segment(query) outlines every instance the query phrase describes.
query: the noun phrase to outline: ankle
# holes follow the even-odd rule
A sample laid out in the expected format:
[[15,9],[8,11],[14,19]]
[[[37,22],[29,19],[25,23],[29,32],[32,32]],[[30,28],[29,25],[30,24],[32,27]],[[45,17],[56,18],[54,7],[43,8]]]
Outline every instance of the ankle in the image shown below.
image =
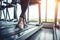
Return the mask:
[[23,24],[26,26],[28,24]]

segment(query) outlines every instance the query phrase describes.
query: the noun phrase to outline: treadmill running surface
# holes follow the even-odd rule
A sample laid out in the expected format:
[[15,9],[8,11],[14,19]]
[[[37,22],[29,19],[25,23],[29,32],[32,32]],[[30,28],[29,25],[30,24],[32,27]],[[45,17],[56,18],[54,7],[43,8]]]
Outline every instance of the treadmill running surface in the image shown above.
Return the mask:
[[40,30],[33,35],[26,39],[27,40],[53,40],[53,34],[52,29],[46,29],[42,28],[42,30]]

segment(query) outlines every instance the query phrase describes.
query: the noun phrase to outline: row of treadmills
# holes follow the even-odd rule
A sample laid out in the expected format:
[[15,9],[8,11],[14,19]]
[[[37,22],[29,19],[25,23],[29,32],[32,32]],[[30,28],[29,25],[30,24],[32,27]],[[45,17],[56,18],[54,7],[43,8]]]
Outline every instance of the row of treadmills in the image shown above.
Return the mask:
[[54,24],[52,23],[43,23],[39,26],[33,25],[28,24],[28,27],[24,28],[23,30],[15,29],[15,27],[17,23],[18,22],[12,22],[4,21],[0,21],[0,40],[60,40],[60,32],[59,34],[60,30],[54,27],[53,28]]

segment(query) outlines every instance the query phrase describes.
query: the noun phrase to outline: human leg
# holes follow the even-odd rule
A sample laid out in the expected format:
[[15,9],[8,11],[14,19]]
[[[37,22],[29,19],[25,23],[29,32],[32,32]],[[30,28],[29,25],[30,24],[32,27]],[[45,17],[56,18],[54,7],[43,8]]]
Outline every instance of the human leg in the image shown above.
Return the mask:
[[[27,25],[26,21],[26,17],[25,13],[28,6],[27,5],[22,9],[22,13],[21,16],[23,17],[23,23],[24,27],[23,25],[24,29]],[[23,12],[23,10],[24,10],[24,11]],[[24,16],[22,16],[22,15],[23,15]]]
[[[25,21],[25,17],[27,16],[25,14],[27,8],[27,6],[21,5],[21,10],[22,10],[20,17],[19,17],[19,20],[17,25],[18,27],[21,27],[21,22],[23,22],[23,25],[26,21]],[[24,21],[24,22],[23,22]]]

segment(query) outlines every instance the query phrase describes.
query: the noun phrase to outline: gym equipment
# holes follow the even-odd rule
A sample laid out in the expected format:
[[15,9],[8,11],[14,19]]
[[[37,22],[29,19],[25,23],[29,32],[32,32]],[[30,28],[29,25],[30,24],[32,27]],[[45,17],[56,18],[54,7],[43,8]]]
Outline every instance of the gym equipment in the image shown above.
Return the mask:
[[[27,40],[47,40],[50,39],[48,40],[53,40],[53,33],[52,29],[40,28],[42,29],[38,31],[34,34],[26,39]],[[49,38],[47,38],[47,37],[48,37]]]
[[[13,19],[10,19],[10,17],[9,13],[8,8],[14,7],[14,21],[16,19],[17,19],[16,12],[15,8],[16,10],[17,8],[16,9],[17,5],[14,3],[13,2],[9,3],[8,4],[8,0],[5,1],[7,2],[3,1],[3,3],[7,4],[6,5],[2,5],[1,3],[0,8],[0,10],[3,11],[4,17],[4,21],[13,21]],[[5,11],[4,10],[6,7],[6,14],[5,16]],[[9,18],[9,20],[7,20],[7,15]],[[0,20],[2,20],[1,18]],[[2,4],[2,1],[1,2]],[[17,20],[16,20],[16,21],[17,21]]]
[[47,0],[46,1],[46,11],[45,18],[45,22],[47,22]]
[[4,1],[2,0],[0,0],[0,1]]
[[53,30],[54,30],[53,34],[54,36],[53,35],[53,40],[57,40],[57,38],[56,29],[54,25]]
[[41,24],[41,18],[40,14],[41,16],[40,11],[40,3],[41,5],[40,1],[42,0],[29,0],[28,4],[28,8],[27,17],[27,23],[29,23],[29,6],[31,5],[38,4],[38,8],[39,12],[38,10],[39,17],[38,21],[39,19],[39,21],[38,25],[37,23],[36,26],[40,26]]
[[[33,26],[35,27],[30,26],[29,28],[25,28],[24,30],[15,29],[15,25],[18,23],[14,22],[9,21],[11,22],[7,21],[5,23],[2,21],[0,21],[0,40],[24,40],[28,38],[29,37],[30,37],[36,33],[37,33],[38,29],[40,32],[40,30],[44,25],[43,24],[39,26]],[[56,31],[55,27],[54,26],[55,24],[51,26],[54,28],[52,29],[53,31],[52,35],[53,33],[53,40],[57,40]],[[10,3],[6,3],[6,4],[11,5]],[[12,19],[13,21],[15,20],[13,19]],[[4,7],[6,7],[5,5]],[[56,23],[56,21],[54,22]],[[13,6],[13,5],[12,4],[12,6]],[[10,7],[10,6],[9,5],[9,7]],[[3,19],[2,18],[2,20],[3,20]],[[40,20],[40,19],[39,18],[39,20]],[[57,20],[57,19],[56,18],[56,20]],[[47,29],[47,28],[46,27],[46,29]],[[45,30],[45,32],[46,32],[46,31]],[[49,32],[50,32],[50,31],[49,30]],[[34,37],[35,37],[35,36],[34,35]],[[33,37],[32,36],[32,38],[33,38]],[[45,39],[44,38],[44,40],[45,40]]]
[[[1,21],[1,25],[0,25],[1,27],[0,27],[0,34],[1,36],[0,37],[1,40],[16,40],[16,35],[21,34],[20,36],[17,38],[17,40],[19,39],[22,39],[23,40],[22,38],[24,37],[24,40],[25,40],[26,38],[35,33],[35,32],[38,31],[40,28],[44,26],[41,26],[41,27],[35,27],[35,26],[30,28],[26,28],[24,30],[21,30],[21,31],[19,29],[18,30],[17,29],[15,29],[15,26],[16,24],[13,24],[17,22],[14,22],[11,24],[11,21],[10,22],[7,21],[4,23],[4,21]],[[8,3],[8,2],[4,2],[6,4],[7,4],[6,6],[2,5],[4,8],[10,8],[10,7],[14,7],[15,6],[15,3]],[[23,32],[23,35],[21,33]],[[3,10],[3,9],[0,9]],[[1,8],[3,8],[1,7]],[[27,32],[29,32],[27,33]],[[2,19],[3,20],[3,19]],[[13,20],[14,21],[14,20]]]
[[0,4],[0,10],[6,9],[5,8],[5,6],[3,5],[1,6]]
[[30,4],[29,2],[30,5],[38,4],[40,2],[38,1],[42,1],[40,0],[30,0]]
[[0,4],[0,10],[5,10],[3,9],[8,8],[15,7],[12,5],[5,5],[7,6],[3,5],[1,6]]
[[[0,9],[0,18],[1,20],[1,15],[2,11]],[[2,1],[0,1],[0,5],[2,5]]]
[[[2,39],[6,40],[7,38],[9,40],[14,39],[12,40],[16,39],[15,40],[20,39],[24,39],[24,40],[28,37],[30,36],[43,27],[43,25],[42,25],[39,27],[34,26],[28,27],[22,30],[16,29],[15,28],[15,24],[11,24],[11,22],[8,26],[7,21],[5,25],[2,24],[1,28],[0,26],[0,36],[1,34],[0,39],[2,40]],[[16,38],[16,34],[18,37]],[[20,36],[17,35],[20,34]],[[12,36],[13,36],[13,37],[12,38]]]
[[[42,24],[43,25],[43,28],[41,28],[42,29],[35,33],[36,33],[27,38],[26,40],[48,40],[49,39],[49,40],[60,40],[60,34],[59,33],[60,33],[60,29],[55,28],[54,22],[53,25],[51,23],[46,23],[46,24],[44,23],[44,24]],[[47,26],[48,24],[54,28],[52,29],[51,28],[49,29],[49,28],[44,28],[45,26]],[[45,24],[45,25],[44,24]],[[49,27],[49,26],[48,27]],[[48,31],[48,32],[47,31]],[[48,37],[49,36],[49,37]],[[47,37],[48,37],[48,38]]]
[[59,30],[59,25],[57,23],[58,11],[58,4],[60,1],[60,0],[56,0],[55,11],[55,17],[54,26],[54,30],[55,34],[54,32],[55,39],[53,40],[60,40],[60,39],[57,38],[60,37],[56,35],[58,35],[57,32],[58,34],[57,29],[58,28]]
[[12,3],[4,2],[4,3],[12,6],[17,6],[13,4],[15,4],[16,3]]
[[17,6],[11,3],[6,2],[2,2],[8,5],[4,6],[6,5],[0,5],[0,10],[4,10],[3,9],[12,7]]

